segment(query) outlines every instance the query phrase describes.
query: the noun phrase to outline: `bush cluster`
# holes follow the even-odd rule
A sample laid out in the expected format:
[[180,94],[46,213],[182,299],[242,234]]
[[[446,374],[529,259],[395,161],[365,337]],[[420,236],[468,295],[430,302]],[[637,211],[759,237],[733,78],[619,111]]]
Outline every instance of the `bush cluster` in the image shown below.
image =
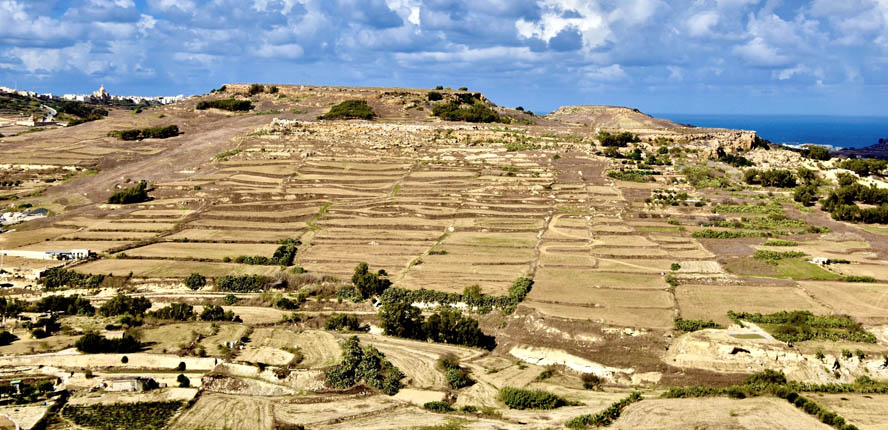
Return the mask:
[[331,109],[325,114],[318,117],[318,119],[328,120],[337,119],[359,119],[370,120],[377,116],[365,100],[347,100],[331,107]]
[[185,278],[184,283],[187,287],[193,290],[197,290],[206,285],[206,278],[202,275],[198,273],[192,273],[187,277]]
[[816,145],[804,145],[801,151],[801,155],[806,158],[822,161],[827,161],[831,159],[830,151],[827,147]]
[[862,177],[866,177],[872,174],[877,174],[886,169],[888,165],[888,160],[866,159],[847,159],[838,164],[840,168],[850,170]]
[[[841,186],[829,194],[822,202],[821,209],[830,213],[833,219],[844,221],[871,223],[888,223],[888,190],[879,188],[874,185],[868,187],[860,184],[855,181]],[[875,207],[861,209],[855,202],[861,202]]]
[[82,274],[74,271],[61,268],[51,268],[43,273],[38,283],[44,285],[45,289],[50,290],[58,289],[63,287],[88,288],[98,288],[105,279],[105,275],[98,274],[92,275]]
[[553,409],[572,404],[565,399],[555,394],[540,390],[530,390],[513,387],[504,387],[499,390],[499,399],[505,403],[511,409],[517,409],[521,410],[530,409],[537,409],[548,410]]
[[131,335],[127,333],[120,338],[109,339],[95,333],[87,333],[81,337],[76,341],[75,346],[79,351],[90,354],[99,353],[129,353],[139,351],[142,347],[141,342]]
[[625,147],[630,143],[640,142],[640,138],[636,135],[630,132],[622,132],[615,134],[610,133],[606,131],[600,131],[596,139],[605,147]]
[[728,230],[701,229],[692,233],[692,237],[696,238],[715,239],[731,239],[751,237],[764,237],[765,233],[760,232],[734,231]]
[[510,118],[501,115],[485,105],[478,99],[471,98],[468,100],[463,100],[440,104],[435,105],[432,110],[433,115],[447,121],[461,121],[477,123],[510,123]]
[[495,296],[482,294],[477,286],[467,287],[463,294],[440,292],[442,291],[421,289],[417,290],[408,290],[400,288],[388,288],[381,297],[381,302],[405,301],[409,303],[432,303],[440,305],[452,305],[458,303],[464,303],[478,312],[484,314],[491,312],[494,308],[499,309],[508,314],[512,313],[517,307],[518,303],[522,302],[533,286],[533,279],[529,277],[521,277],[514,281],[506,296]]
[[748,184],[758,184],[769,187],[788,188],[795,187],[797,184],[795,176],[790,170],[782,169],[758,170],[760,169],[749,169],[744,172],[744,181]]
[[357,316],[350,314],[346,314],[334,313],[329,316],[326,322],[325,326],[327,330],[344,331],[360,331],[362,328],[358,319]]
[[151,306],[151,302],[148,298],[128,296],[119,294],[114,297],[102,305],[99,309],[99,313],[104,317],[123,315],[128,314],[134,316],[143,315]]
[[430,411],[442,413],[455,411],[454,410],[450,403],[443,401],[431,401],[423,404],[423,408]]
[[377,273],[370,273],[368,263],[362,262],[357,265],[352,277],[352,281],[357,298],[361,300],[365,300],[371,297],[383,294],[391,285],[391,281],[386,278],[387,274],[384,270],[380,269]]
[[677,316],[674,320],[674,326],[676,330],[687,332],[692,332],[704,329],[718,329],[723,327],[721,325],[711,320],[706,321],[700,320],[687,320]]
[[239,256],[234,259],[235,263],[254,265],[275,265],[288,266],[292,264],[298,250],[297,246],[302,243],[294,239],[289,239],[289,242],[285,243],[277,248],[272,257],[258,256]]
[[246,293],[253,292],[259,292],[264,291],[269,280],[267,277],[259,275],[226,275],[216,280],[216,290],[220,291]]
[[342,359],[338,365],[325,372],[325,379],[328,384],[339,389],[346,389],[362,382],[389,395],[395,395],[403,385],[400,380],[405,376],[401,371],[387,360],[384,355],[371,345],[361,346],[357,337],[353,336],[345,341],[342,345]]
[[194,318],[195,315],[193,306],[185,303],[175,302],[157,310],[149,313],[149,316],[159,319],[165,320],[184,321],[188,321]]
[[211,100],[199,102],[196,107],[197,110],[216,109],[238,112],[236,111],[248,111],[253,109],[253,104],[248,100],[226,99],[220,100]]
[[203,308],[202,312],[200,314],[200,319],[203,321],[224,321],[241,322],[241,318],[232,312],[234,311],[225,311],[221,306],[210,304],[206,304]]
[[57,313],[62,312],[68,315],[80,315],[91,316],[95,314],[95,309],[92,305],[89,300],[78,295],[68,296],[52,295],[40,299],[31,306],[34,311],[41,312],[50,312]]
[[145,202],[149,200],[149,197],[147,191],[147,183],[145,180],[141,180],[136,186],[124,189],[113,194],[109,197],[107,202],[110,204],[128,204]]
[[420,340],[431,340],[437,342],[477,347],[492,350],[496,346],[495,338],[484,334],[478,326],[478,320],[462,315],[460,311],[449,308],[440,309],[426,319],[421,315],[420,311],[409,302],[405,301],[390,301],[383,303],[379,313],[382,328],[387,335]]
[[605,427],[610,425],[618,419],[625,408],[631,404],[642,400],[643,398],[640,392],[632,392],[629,396],[611,404],[608,408],[601,412],[593,415],[588,414],[575,417],[571,419],[565,424],[567,428],[576,429],[583,429],[591,427]]
[[122,140],[129,141],[139,140],[151,138],[162,139],[171,137],[175,137],[179,135],[179,130],[177,125],[171,125],[167,126],[159,126],[140,129],[131,129],[111,131],[108,134],[109,137],[115,137]]

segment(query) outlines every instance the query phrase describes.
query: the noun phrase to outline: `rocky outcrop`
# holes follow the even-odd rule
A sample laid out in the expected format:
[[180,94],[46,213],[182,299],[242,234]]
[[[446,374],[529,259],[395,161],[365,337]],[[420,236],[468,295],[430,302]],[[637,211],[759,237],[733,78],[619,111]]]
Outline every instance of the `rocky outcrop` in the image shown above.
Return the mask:
[[654,118],[635,109],[624,107],[588,105],[584,106],[564,106],[547,115],[546,118],[560,121],[565,123],[580,124],[606,129],[634,130],[649,129],[676,129],[684,126],[665,119]]
[[673,366],[733,373],[753,373],[771,369],[781,369],[790,380],[814,383],[850,383],[860,376],[867,376],[877,379],[888,379],[888,368],[883,367],[884,359],[861,360],[856,357],[846,358],[827,354],[822,358],[804,354],[778,341],[770,339],[761,333],[744,329],[738,330],[719,330],[709,329],[686,334],[676,339],[670,347],[664,358],[665,363]]

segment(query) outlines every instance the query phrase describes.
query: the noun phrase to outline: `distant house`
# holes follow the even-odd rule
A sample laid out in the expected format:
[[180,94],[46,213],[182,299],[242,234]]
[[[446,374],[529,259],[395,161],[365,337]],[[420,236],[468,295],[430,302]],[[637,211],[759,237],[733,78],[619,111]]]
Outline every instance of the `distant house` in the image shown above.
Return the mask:
[[131,377],[122,377],[110,378],[105,380],[105,390],[115,392],[140,392],[158,388],[158,384],[154,379],[145,377]]

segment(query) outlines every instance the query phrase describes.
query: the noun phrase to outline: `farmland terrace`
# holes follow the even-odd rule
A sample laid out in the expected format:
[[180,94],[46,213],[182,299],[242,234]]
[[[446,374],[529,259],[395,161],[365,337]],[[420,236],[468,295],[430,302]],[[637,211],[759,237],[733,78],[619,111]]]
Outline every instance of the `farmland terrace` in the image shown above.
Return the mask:
[[[878,225],[836,220],[818,206],[795,202],[793,189],[762,185],[746,178],[748,168],[769,170],[810,168],[823,191],[835,188],[837,161],[811,161],[794,152],[765,144],[751,131],[692,128],[657,119],[628,108],[567,106],[547,116],[499,106],[469,91],[230,84],[210,94],[136,113],[112,109],[108,117],[75,126],[0,138],[0,194],[10,208],[47,208],[51,216],[12,226],[0,236],[0,249],[32,251],[91,249],[97,257],[68,263],[10,258],[1,270],[7,338],[0,347],[0,371],[13,378],[34,378],[32,394],[1,394],[8,404],[28,404],[30,415],[14,416],[12,406],[0,407],[17,424],[43,422],[51,428],[101,428],[100,421],[186,429],[219,428],[413,428],[420,424],[450,428],[583,428],[600,412],[617,410],[616,427],[673,428],[729,425],[734,428],[838,426],[832,416],[785,401],[790,390],[862,429],[878,423],[863,405],[888,393],[888,264],[888,231]],[[451,304],[495,342],[485,344],[405,329],[411,318],[390,321],[400,300],[429,322]],[[403,374],[397,389],[367,379],[344,383],[329,375],[356,355],[342,353],[352,341],[378,352]],[[514,404],[506,387],[545,391],[565,401],[542,413]],[[137,393],[116,393],[105,382],[123,376],[151,378],[169,387]],[[137,349],[97,351],[83,345],[86,335],[138,340]],[[110,131],[141,130],[177,125],[176,135],[124,140]],[[345,101],[373,112],[364,118],[318,119]],[[496,122],[446,121],[443,108],[482,112]],[[224,110],[231,100],[251,103],[247,110]],[[92,304],[63,302],[55,295],[78,296]],[[820,393],[849,392],[847,403]],[[54,378],[55,387],[39,388],[39,378]],[[743,380],[753,374],[770,381],[763,385]],[[453,382],[462,371],[473,384]],[[699,410],[693,420],[676,411]],[[40,272],[38,281],[18,274]]]

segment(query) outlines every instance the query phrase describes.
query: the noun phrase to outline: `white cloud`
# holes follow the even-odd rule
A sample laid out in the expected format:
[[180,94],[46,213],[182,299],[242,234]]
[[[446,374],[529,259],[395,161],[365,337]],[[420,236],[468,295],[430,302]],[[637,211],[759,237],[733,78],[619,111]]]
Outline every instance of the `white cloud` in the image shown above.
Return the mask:
[[719,14],[713,11],[706,11],[693,15],[688,19],[687,24],[688,31],[691,36],[698,37],[707,35],[711,33],[712,29],[719,21]]
[[264,44],[256,52],[257,56],[266,58],[289,59],[296,59],[302,57],[304,53],[303,48],[297,44],[288,44],[276,45]]
[[603,44],[611,32],[608,26],[604,13],[598,9],[594,3],[577,0],[545,0],[537,2],[545,11],[537,22],[529,22],[523,18],[517,20],[515,24],[518,34],[525,39],[537,38],[547,43],[565,29],[576,29],[582,36],[584,50],[589,51]]
[[591,66],[583,68],[583,76],[588,79],[595,81],[601,81],[612,82],[626,79],[628,76],[621,66],[618,64],[614,64],[609,66],[603,67]]
[[786,65],[789,61],[788,57],[779,54],[776,48],[769,46],[761,37],[756,37],[744,45],[734,47],[733,52],[751,65],[755,66],[772,67]]

